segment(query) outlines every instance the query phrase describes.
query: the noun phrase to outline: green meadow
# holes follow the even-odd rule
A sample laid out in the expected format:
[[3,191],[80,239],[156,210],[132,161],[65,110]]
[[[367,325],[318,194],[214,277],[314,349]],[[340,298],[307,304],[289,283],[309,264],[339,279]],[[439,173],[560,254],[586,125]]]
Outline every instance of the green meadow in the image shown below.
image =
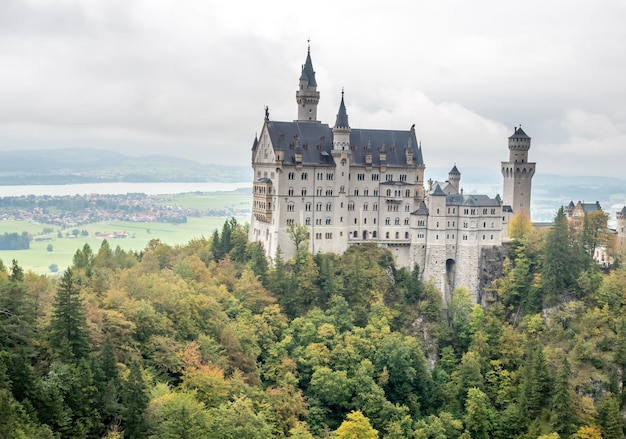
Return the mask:
[[[50,274],[49,265],[56,264],[61,272],[70,265],[77,249],[82,248],[87,242],[95,253],[101,246],[103,239],[95,236],[98,232],[107,234],[122,233],[128,234],[128,238],[107,239],[113,250],[118,246],[125,250],[139,251],[145,248],[150,240],[157,239],[164,243],[171,245],[185,244],[194,239],[211,236],[214,231],[221,228],[228,217],[208,216],[199,218],[189,217],[187,223],[180,224],[160,223],[144,223],[117,221],[79,225],[76,229],[88,231],[88,236],[66,237],[74,228],[62,229],[55,227],[53,233],[42,235],[43,229],[51,226],[24,221],[0,221],[0,234],[26,231],[32,235],[43,236],[50,240],[39,241],[31,240],[29,250],[0,250],[0,258],[6,266],[10,266],[12,260],[16,259],[21,267],[39,274]],[[202,209],[219,209],[234,208],[240,210],[250,209],[251,196],[247,193],[229,192],[213,194],[198,194],[194,193],[177,195],[159,196],[164,203]],[[242,222],[249,222],[249,217],[237,215],[236,220]],[[48,245],[52,245],[52,251],[48,251]],[[61,230],[63,238],[57,237]]]

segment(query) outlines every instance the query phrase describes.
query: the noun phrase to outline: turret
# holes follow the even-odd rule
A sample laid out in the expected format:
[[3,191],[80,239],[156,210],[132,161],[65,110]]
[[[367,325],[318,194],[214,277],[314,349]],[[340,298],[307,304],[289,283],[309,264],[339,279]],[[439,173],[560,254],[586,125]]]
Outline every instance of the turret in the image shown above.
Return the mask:
[[302,72],[299,81],[299,88],[296,93],[296,99],[298,106],[298,117],[297,121],[302,122],[317,122],[317,106],[319,102],[320,96],[319,92],[317,90],[317,84],[315,78],[315,72],[313,69],[310,53],[310,44],[309,46],[305,63],[302,67]]
[[458,193],[459,193],[460,187],[460,182],[461,174],[455,164],[452,169],[449,171],[448,176],[448,181],[450,185],[454,187],[455,191],[453,192]]
[[341,101],[335,124],[333,128],[333,150],[337,151],[342,150],[349,150],[350,144],[350,133],[351,131],[348,120],[348,116],[346,110],[344,100],[344,93],[342,89]]

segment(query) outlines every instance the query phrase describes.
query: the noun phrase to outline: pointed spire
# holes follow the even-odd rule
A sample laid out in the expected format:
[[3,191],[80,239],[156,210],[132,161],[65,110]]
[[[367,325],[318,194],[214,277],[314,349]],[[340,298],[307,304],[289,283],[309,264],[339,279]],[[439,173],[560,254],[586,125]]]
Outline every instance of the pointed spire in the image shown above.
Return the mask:
[[342,94],[341,101],[338,114],[336,119],[335,128],[349,128],[348,116],[346,110],[344,100],[344,91],[342,87]]
[[317,85],[315,77],[315,72],[312,64],[310,52],[310,40],[309,38],[308,43],[307,57],[305,63],[302,68],[302,73],[300,79],[302,81],[306,81],[309,87],[316,87]]

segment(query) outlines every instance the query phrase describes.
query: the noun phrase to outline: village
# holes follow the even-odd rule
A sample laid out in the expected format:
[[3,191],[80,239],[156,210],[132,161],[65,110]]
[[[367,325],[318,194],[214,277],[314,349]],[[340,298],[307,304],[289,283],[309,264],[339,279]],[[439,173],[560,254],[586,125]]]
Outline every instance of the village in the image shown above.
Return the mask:
[[150,196],[142,193],[131,193],[123,195],[114,195],[98,194],[63,196],[26,196],[0,197],[0,221],[8,221],[23,220],[57,227],[68,228],[99,222],[112,221],[123,221],[145,223],[171,223],[175,224],[186,223],[188,217],[225,216],[236,214],[235,209],[222,208],[218,209],[200,209],[166,204],[161,197]]

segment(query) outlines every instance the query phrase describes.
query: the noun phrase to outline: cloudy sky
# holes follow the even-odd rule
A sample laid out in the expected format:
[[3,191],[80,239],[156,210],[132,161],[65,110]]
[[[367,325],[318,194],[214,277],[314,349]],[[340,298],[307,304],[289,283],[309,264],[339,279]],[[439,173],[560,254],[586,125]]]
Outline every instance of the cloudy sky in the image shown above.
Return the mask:
[[262,126],[265,104],[274,120],[294,120],[297,114],[295,96],[301,65],[305,61],[308,37],[321,98],[318,119],[333,124],[343,88],[351,127],[407,129],[415,122],[427,167],[480,167],[499,169],[499,161],[508,159],[507,138],[518,124],[533,138],[530,158],[538,163],[538,172],[566,175],[598,175],[623,176],[626,155],[626,3],[622,0],[579,1],[539,0],[513,1],[491,0],[357,0],[301,2],[286,1],[160,0],[0,0],[0,150],[81,147],[105,148],[135,155],[154,153],[176,155],[202,162],[247,166],[251,143]]

